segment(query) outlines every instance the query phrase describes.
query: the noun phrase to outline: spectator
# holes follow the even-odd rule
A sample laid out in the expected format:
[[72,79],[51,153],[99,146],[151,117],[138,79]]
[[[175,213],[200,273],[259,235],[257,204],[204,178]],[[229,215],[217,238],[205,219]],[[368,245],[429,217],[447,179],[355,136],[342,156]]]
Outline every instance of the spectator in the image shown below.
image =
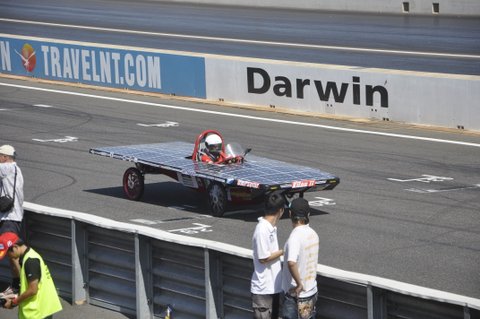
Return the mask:
[[7,254],[12,258],[16,258],[20,259],[21,268],[20,273],[20,290],[18,295],[7,299],[4,307],[8,309],[18,306],[18,315],[19,319],[37,319],[52,318],[52,315],[62,310],[62,306],[49,270],[42,258],[34,249],[25,245],[21,239],[14,233],[8,232],[0,235],[0,260]]
[[319,238],[317,234],[309,225],[309,220],[310,210],[308,201],[303,198],[296,198],[291,202],[290,209],[290,218],[292,222],[293,229],[285,245],[284,250],[285,255],[284,260],[282,279],[282,288],[284,293],[283,304],[283,319],[308,319],[315,318],[316,312],[315,307],[317,296],[316,269],[318,262]]
[[[7,195],[14,198],[14,206],[8,211],[4,212],[0,212],[0,235],[7,232],[12,232],[18,235],[20,238],[22,233],[23,207],[24,194],[23,189],[24,182],[22,172],[15,162],[16,153],[14,148],[10,145],[2,145],[0,148],[0,186],[1,196]],[[17,293],[19,288],[19,274],[20,268],[18,259],[13,259],[9,258],[12,276],[12,283],[4,292],[0,293],[0,297],[14,293]]]
[[279,192],[270,194],[265,203],[265,213],[264,217],[260,217],[252,238],[253,253],[254,271],[251,281],[252,305],[255,319],[263,319],[278,318],[280,309],[281,275],[281,263],[280,258],[283,254],[283,250],[279,249],[276,224],[283,214],[286,202],[283,195]]

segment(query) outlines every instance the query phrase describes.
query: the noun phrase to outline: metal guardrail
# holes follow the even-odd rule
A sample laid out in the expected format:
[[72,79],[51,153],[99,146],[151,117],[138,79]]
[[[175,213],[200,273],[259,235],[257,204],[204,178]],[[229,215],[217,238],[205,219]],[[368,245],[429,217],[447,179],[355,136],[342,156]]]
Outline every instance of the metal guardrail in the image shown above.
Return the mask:
[[[62,297],[75,303],[89,303],[140,318],[158,318],[168,304],[173,305],[175,318],[195,319],[206,318],[238,319],[251,317],[250,278],[253,270],[251,250],[231,245],[169,233],[142,226],[131,225],[87,214],[56,209],[25,202],[28,243],[41,253],[49,266]],[[379,319],[449,319],[456,318],[471,319],[480,318],[480,300],[376,277],[348,272],[318,264],[317,268],[319,295],[317,306],[319,319],[354,319],[358,318]],[[11,275],[5,259],[0,265],[0,280],[7,281]]]

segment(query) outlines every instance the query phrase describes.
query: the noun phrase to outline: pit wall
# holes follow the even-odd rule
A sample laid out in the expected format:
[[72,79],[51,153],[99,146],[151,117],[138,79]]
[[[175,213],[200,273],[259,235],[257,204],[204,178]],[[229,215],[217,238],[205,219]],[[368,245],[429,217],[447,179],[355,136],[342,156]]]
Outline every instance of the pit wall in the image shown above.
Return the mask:
[[380,120],[480,131],[480,76],[442,74],[316,64],[179,52],[132,47],[128,47],[0,34],[0,73],[63,82],[70,82],[110,88],[117,88],[166,94],[217,102],[318,115]]
[[301,63],[279,61],[246,59],[223,57],[206,57],[207,99],[227,101],[239,104],[256,105],[318,114],[342,116],[364,119],[373,119],[473,130],[480,130],[480,108],[476,105],[480,95],[480,76],[472,76],[416,72]]

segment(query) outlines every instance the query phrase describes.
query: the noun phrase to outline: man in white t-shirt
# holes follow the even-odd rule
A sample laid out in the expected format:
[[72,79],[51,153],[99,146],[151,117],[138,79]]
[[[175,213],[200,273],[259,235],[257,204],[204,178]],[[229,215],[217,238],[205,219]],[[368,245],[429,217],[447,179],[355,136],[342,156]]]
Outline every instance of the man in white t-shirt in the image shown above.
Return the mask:
[[[2,145],[0,148],[0,196],[8,196],[14,200],[14,204],[12,208],[4,212],[0,212],[0,235],[9,232],[15,233],[18,237],[23,238],[22,233],[22,222],[24,213],[23,209],[24,193],[23,191],[24,183],[22,172],[15,161],[16,153],[14,148],[10,145]],[[18,258],[9,258],[12,275],[12,284],[0,294],[0,298],[18,293],[20,285],[20,267]]]
[[282,314],[284,319],[308,319],[315,318],[316,313],[315,308],[317,297],[317,290],[316,271],[318,260],[319,242],[319,238],[317,234],[309,225],[309,220],[310,210],[308,201],[303,198],[296,198],[291,203],[289,211],[293,229],[284,247],[284,261],[282,277],[282,289],[284,293]]
[[278,318],[280,309],[281,275],[281,263],[280,258],[283,254],[283,250],[279,249],[276,224],[283,214],[285,207],[286,201],[283,195],[279,192],[274,192],[266,199],[265,206],[265,213],[264,217],[260,217],[252,238],[252,242],[254,269],[251,281],[252,305],[255,319],[263,319]]

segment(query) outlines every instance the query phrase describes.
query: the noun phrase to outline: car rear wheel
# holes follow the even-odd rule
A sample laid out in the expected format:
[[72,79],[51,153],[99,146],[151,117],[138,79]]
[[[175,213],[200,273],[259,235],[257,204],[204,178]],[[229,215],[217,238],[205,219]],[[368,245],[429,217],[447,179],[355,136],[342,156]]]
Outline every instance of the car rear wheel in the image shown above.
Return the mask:
[[131,167],[126,170],[123,176],[123,187],[125,195],[128,199],[138,201],[142,197],[144,190],[144,176],[139,169],[135,168],[136,167]]
[[226,209],[227,205],[227,196],[226,191],[223,185],[219,183],[212,183],[208,188],[208,202],[210,210],[213,216],[218,217],[222,217]]

